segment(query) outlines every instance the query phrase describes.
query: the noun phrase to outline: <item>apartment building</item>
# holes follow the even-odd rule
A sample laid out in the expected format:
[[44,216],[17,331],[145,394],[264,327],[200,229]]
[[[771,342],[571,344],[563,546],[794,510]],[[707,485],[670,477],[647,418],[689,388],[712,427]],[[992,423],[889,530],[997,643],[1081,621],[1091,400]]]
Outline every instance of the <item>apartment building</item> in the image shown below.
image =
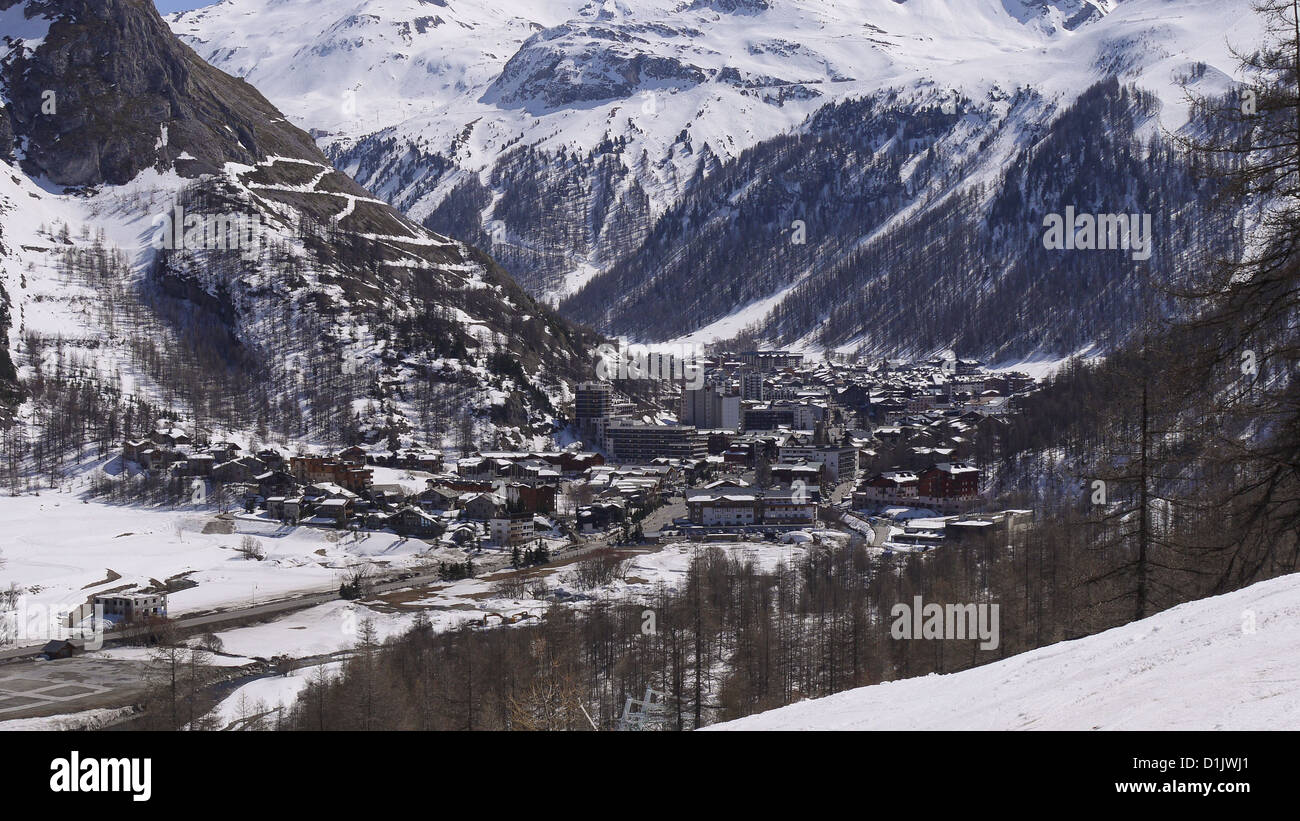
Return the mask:
[[648,463],[656,458],[683,459],[704,459],[708,456],[707,440],[694,425],[652,425],[630,422],[613,422],[606,427],[606,449],[615,461],[627,463]]
[[742,527],[756,525],[802,525],[815,523],[818,518],[817,503],[813,495],[803,491],[786,489],[762,491],[750,488],[726,487],[710,491],[697,492],[687,498],[688,515],[693,524],[705,527]]
[[779,453],[780,461],[784,463],[796,463],[800,462],[817,463],[824,465],[828,479],[835,483],[856,479],[859,471],[859,452],[857,448],[850,446],[817,445],[796,441],[792,441],[780,447]]
[[527,543],[535,538],[534,522],[532,513],[516,513],[506,516],[496,517],[489,519],[489,532],[492,543],[499,546],[510,547]]
[[586,382],[578,385],[575,391],[575,410],[574,419],[579,429],[585,433],[599,435],[603,433],[603,427],[613,414],[613,388],[608,383],[596,382]]
[[682,392],[681,423],[702,429],[739,431],[741,424],[741,397],[737,395],[726,395],[718,388],[711,385],[698,389],[684,388]]

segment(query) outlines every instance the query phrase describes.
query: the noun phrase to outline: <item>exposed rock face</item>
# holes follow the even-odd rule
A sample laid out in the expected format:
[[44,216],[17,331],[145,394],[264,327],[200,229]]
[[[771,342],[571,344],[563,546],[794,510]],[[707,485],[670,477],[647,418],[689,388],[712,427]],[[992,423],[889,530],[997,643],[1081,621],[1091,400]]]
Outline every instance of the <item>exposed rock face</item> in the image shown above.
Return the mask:
[[691,8],[710,8],[721,13],[744,14],[759,14],[771,8],[770,0],[695,0]]
[[[530,298],[495,261],[476,249],[425,229],[334,168],[312,141],[250,85],[213,68],[177,39],[148,0],[0,0],[0,100],[10,101],[0,112],[0,170],[11,196],[0,199],[0,216],[18,212],[27,196],[59,203],[58,217],[74,237],[103,236],[106,225],[158,225],[156,218],[183,211],[185,237],[150,254],[120,233],[99,250],[73,239],[52,243],[41,227],[0,221],[0,333],[0,409],[13,407],[17,384],[6,325],[21,322],[30,296],[22,271],[62,274],[72,251],[104,261],[127,244],[129,262],[105,262],[97,287],[116,288],[122,304],[169,338],[159,344],[202,354],[185,372],[208,387],[197,401],[226,403],[216,416],[233,425],[256,423],[248,407],[272,422],[286,418],[285,407],[312,406],[298,432],[314,430],[352,439],[427,435],[417,424],[445,408],[498,425],[492,435],[547,436],[569,385],[584,376],[598,338]],[[95,330],[96,316],[69,345],[134,369],[141,347]],[[251,249],[208,240],[189,225],[238,218],[259,227]],[[111,215],[83,205],[129,184],[143,195],[121,197]],[[110,368],[99,386],[106,394],[118,390]],[[68,187],[66,191],[37,193],[34,181]],[[157,366],[156,380],[181,371]],[[156,181],[141,177],[150,168],[164,173]],[[183,333],[202,326],[202,339]]]
[[14,139],[11,125],[8,117],[0,114],[0,159],[10,159],[13,157]]
[[[26,15],[54,18],[39,49],[17,53],[2,70],[12,98],[0,130],[0,150],[12,142],[12,135],[25,139],[24,166],[29,173],[65,186],[122,185],[150,166],[173,167],[187,176],[217,171],[228,161],[250,164],[263,156],[274,155],[324,161],[308,135],[284,121],[273,106],[248,84],[214,69],[176,39],[149,0],[33,0],[26,5]],[[0,0],[0,8],[13,8],[20,0]]]
[[511,58],[484,97],[488,101],[507,107],[536,105],[540,101],[546,108],[555,109],[587,102],[629,97],[648,84],[666,88],[688,88],[709,80],[709,74],[699,67],[674,57],[651,53],[637,26],[619,26],[566,24],[537,34]]
[[1103,17],[1114,8],[1119,0],[1004,0],[1004,5],[1009,12],[1023,22],[1036,18],[1044,25],[1049,27],[1058,26],[1063,29],[1072,31]]

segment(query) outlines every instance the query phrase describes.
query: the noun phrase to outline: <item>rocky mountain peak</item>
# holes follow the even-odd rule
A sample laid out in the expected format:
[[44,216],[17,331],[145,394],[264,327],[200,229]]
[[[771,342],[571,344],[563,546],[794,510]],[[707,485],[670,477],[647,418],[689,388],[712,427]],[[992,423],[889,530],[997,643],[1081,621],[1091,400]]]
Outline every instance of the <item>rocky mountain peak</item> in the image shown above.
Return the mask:
[[173,168],[187,176],[216,172],[228,162],[251,164],[270,155],[325,161],[309,136],[284,120],[267,100],[251,86],[208,65],[175,37],[149,0],[0,0],[0,10],[21,12],[30,21],[48,20],[48,31],[34,48],[17,50],[0,70],[8,92],[7,127],[15,137],[25,171],[64,186],[123,185],[147,167]]

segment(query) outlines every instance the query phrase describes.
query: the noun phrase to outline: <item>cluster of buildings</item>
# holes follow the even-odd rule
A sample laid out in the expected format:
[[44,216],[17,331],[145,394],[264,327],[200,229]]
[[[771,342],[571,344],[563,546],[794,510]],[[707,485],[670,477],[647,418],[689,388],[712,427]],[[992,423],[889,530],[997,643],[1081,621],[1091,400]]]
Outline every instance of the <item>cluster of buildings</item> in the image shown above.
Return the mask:
[[285,467],[284,457],[273,449],[265,449],[252,454],[244,454],[240,446],[232,442],[206,442],[199,440],[182,429],[173,427],[159,427],[147,437],[125,442],[122,454],[124,461],[135,463],[146,470],[178,477],[199,477],[225,483],[250,481],[261,475]]
[[784,351],[741,351],[699,360],[703,378],[681,386],[675,417],[656,423],[619,398],[612,383],[588,382],[577,387],[574,420],[578,433],[616,463],[643,463],[657,458],[690,459],[721,457],[724,465],[753,468],[762,461],[785,475],[800,465],[803,480],[820,468],[822,482],[835,484],[892,468],[919,472],[935,466],[995,457],[1012,396],[1032,390],[1036,382],[1024,373],[990,373],[975,360],[939,359],[922,362],[850,364],[831,362],[805,363],[801,354]]
[[930,509],[942,513],[954,513],[966,510],[978,503],[981,477],[979,469],[963,462],[941,462],[920,471],[892,470],[877,473],[858,483],[853,492],[853,506],[857,509],[879,508],[893,506]]
[[748,351],[701,359],[702,379],[696,384],[683,383],[678,399],[675,424],[648,424],[629,403],[621,401],[612,383],[593,381],[577,386],[573,419],[581,436],[617,461],[659,456],[688,456],[710,451],[710,434],[719,431],[738,433],[784,430],[807,431],[868,430],[930,415],[975,419],[1002,415],[1010,411],[1009,398],[1034,389],[1035,381],[1026,374],[1011,372],[988,373],[978,361],[937,359],[923,362],[894,363],[884,360],[869,364],[805,363],[801,354],[781,351]]
[[976,360],[945,358],[916,362],[806,362],[801,354],[785,351],[726,352],[697,361],[703,378],[681,383],[676,412],[650,416],[620,400],[612,384],[591,381],[577,387],[574,421],[579,434],[616,463],[647,463],[655,459],[704,460],[711,475],[753,475],[754,486],[735,486],[730,480],[688,490],[688,514],[692,527],[761,527],[816,523],[819,497],[846,482],[853,483],[852,506],[859,509],[921,508],[947,515],[969,511],[980,505],[982,477],[978,464],[999,458],[1014,397],[1035,389],[1036,382],[1024,373],[988,371]]
[[[368,452],[356,446],[333,456],[310,455],[291,457],[289,475],[295,482],[288,488],[260,485],[244,498],[247,511],[262,509],[269,518],[293,524],[372,530],[390,530],[398,534],[464,548],[488,545],[505,548],[554,537],[558,526],[553,518],[562,473],[552,469],[541,470],[490,454],[463,460],[463,472],[443,470],[441,460]],[[410,471],[410,479],[399,482],[374,482],[375,466],[396,467]],[[330,477],[347,477],[351,481],[346,487]]]
[[716,529],[743,530],[776,530],[811,526],[819,522],[820,489],[800,485],[759,488],[743,480],[724,479],[687,492],[686,503],[691,526],[685,529],[687,534],[706,533]]
[[1033,513],[1028,510],[1007,510],[996,513],[954,515],[945,517],[913,518],[902,523],[882,546],[886,548],[906,552],[923,551],[943,546],[967,550],[996,551],[1018,543],[1032,525]]
[[[390,530],[400,535],[464,547],[488,544],[504,547],[525,544],[554,533],[555,524],[547,515],[554,511],[559,478],[589,462],[604,463],[599,454],[576,458],[568,454],[542,454],[535,458],[501,460],[492,454],[464,463],[464,473],[445,473],[441,453],[416,450],[377,453],[355,445],[333,454],[300,454],[287,457],[270,448],[244,455],[238,445],[229,442],[207,443],[180,428],[159,428],[146,438],[125,442],[122,457],[144,469],[226,492],[226,499],[242,498],[245,510],[286,524],[349,529]],[[375,471],[383,467],[418,472],[422,479],[403,483],[375,482]],[[554,471],[539,470],[535,463],[558,466]]]
[[581,533],[596,532],[620,523],[635,510],[655,508],[682,488],[706,475],[710,467],[704,458],[676,458],[663,456],[619,464],[599,453],[571,450],[556,452],[484,452],[460,459],[454,464],[454,473],[429,480],[436,486],[463,487],[465,482],[479,482],[505,495],[509,505],[551,514]]
[[[852,483],[852,507],[863,510],[896,507],[925,508],[947,516],[971,511],[980,504],[981,474],[977,464],[996,458],[1014,395],[1033,389],[1034,381],[1024,374],[987,372],[979,362],[949,359],[914,363],[805,362],[801,354],[783,351],[740,351],[701,360],[702,378],[678,384],[675,407],[647,414],[607,382],[585,382],[576,388],[573,422],[584,443],[563,451],[486,451],[451,460],[440,451],[415,448],[396,451],[350,447],[333,454],[302,453],[285,457],[271,448],[247,454],[232,442],[202,443],[179,428],[160,426],[151,436],[124,444],[123,458],[144,468],[242,491],[246,509],[279,521],[337,528],[387,529],[406,536],[463,545],[519,546],[546,535],[600,532],[680,495],[686,499],[685,529],[778,529],[815,525],[831,491]],[[384,481],[395,470],[406,471],[404,482]]]

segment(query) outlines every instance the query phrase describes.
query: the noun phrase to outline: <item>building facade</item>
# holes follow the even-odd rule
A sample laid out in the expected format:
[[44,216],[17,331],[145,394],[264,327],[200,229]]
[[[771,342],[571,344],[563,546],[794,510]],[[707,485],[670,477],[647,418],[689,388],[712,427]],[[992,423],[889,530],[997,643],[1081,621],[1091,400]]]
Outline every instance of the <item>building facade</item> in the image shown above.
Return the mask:
[[614,461],[630,463],[650,463],[654,458],[685,459],[704,459],[708,456],[707,439],[692,425],[649,425],[638,423],[613,423],[608,426],[606,432],[606,447]]

